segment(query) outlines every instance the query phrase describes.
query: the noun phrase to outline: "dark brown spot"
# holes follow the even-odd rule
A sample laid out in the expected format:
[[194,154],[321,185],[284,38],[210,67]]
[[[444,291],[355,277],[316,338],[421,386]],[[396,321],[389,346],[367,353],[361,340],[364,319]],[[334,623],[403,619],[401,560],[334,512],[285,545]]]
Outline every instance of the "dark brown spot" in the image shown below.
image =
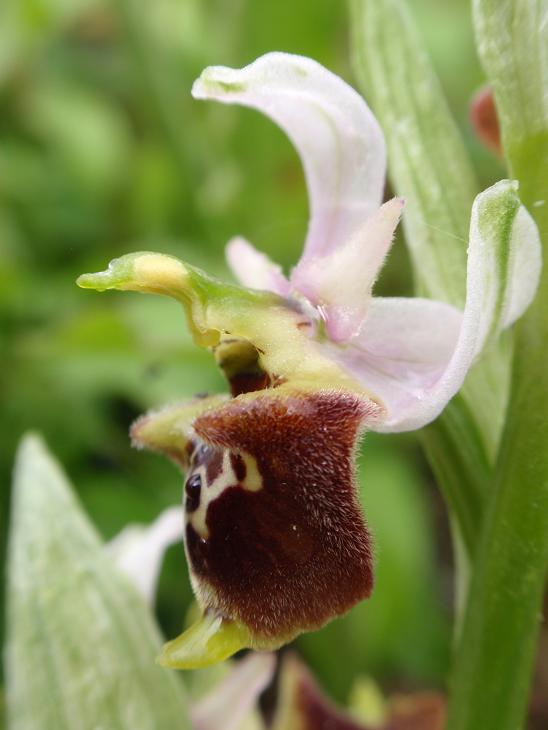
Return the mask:
[[193,512],[197,510],[200,504],[200,499],[202,482],[200,474],[196,473],[191,473],[186,481],[185,486],[186,499],[185,506],[187,512]]
[[207,486],[209,487],[222,472],[223,466],[223,451],[216,449],[211,451],[209,458],[205,462],[206,466]]
[[234,397],[247,392],[254,392],[268,388],[270,384],[270,378],[266,373],[262,372],[247,373],[243,372],[234,375],[229,379],[232,396]]
[[232,468],[233,468],[236,478],[240,483],[244,481],[246,477],[247,471],[246,465],[241,455],[235,453],[231,453],[230,456]]
[[194,425],[197,434],[208,441],[233,452],[243,452],[254,456],[264,487],[256,493],[233,485],[209,504],[206,520],[209,534],[208,540],[186,544],[194,573],[213,587],[218,598],[218,605],[210,606],[224,615],[242,620],[256,633],[267,638],[279,638],[317,628],[370,594],[373,582],[371,541],[356,497],[353,464],[354,445],[362,419],[376,414],[377,406],[350,394],[327,392],[276,397],[274,390],[251,400],[235,400],[198,418]]
[[223,464],[223,451],[205,443],[201,442],[196,442],[192,457],[192,468],[194,471],[201,466],[205,466],[206,472],[206,487],[209,487],[222,472]]
[[185,534],[185,540],[187,549],[189,554],[193,555],[193,564],[198,575],[208,572],[208,566],[206,557],[203,550],[200,549],[201,546],[206,544],[207,541],[199,535],[192,525],[190,523],[186,525]]

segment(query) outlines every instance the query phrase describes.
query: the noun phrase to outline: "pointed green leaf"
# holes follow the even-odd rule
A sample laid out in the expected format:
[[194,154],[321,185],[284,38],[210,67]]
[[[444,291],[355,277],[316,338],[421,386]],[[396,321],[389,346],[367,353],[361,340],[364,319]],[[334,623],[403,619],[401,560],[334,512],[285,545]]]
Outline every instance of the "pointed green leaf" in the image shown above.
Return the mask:
[[399,0],[350,0],[355,66],[365,98],[370,102],[386,136],[389,161],[389,173],[398,194],[406,198],[406,210],[403,223],[411,255],[418,293],[460,306],[464,303],[467,236],[471,206],[477,191],[477,183],[465,148],[423,44],[417,34],[405,4]]
[[479,54],[494,91],[504,150],[509,162],[512,175],[519,179],[522,199],[540,223],[548,224],[548,177],[546,173],[546,162],[548,158],[548,102],[547,87],[548,67],[548,5],[545,0],[475,0],[474,5],[474,16]]
[[161,639],[143,600],[123,575],[116,570],[95,531],[78,504],[64,475],[39,438],[27,435],[20,447],[15,472],[9,551],[8,639],[6,661],[8,719],[11,730],[86,730],[93,728],[116,730],[135,730],[155,728],[189,729],[185,693],[176,676],[154,664]]

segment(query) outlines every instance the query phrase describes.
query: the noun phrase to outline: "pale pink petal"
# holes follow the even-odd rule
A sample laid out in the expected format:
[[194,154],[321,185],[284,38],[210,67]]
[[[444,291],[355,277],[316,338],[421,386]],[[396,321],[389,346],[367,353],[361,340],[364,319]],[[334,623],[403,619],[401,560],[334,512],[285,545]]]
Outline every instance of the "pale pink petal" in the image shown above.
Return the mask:
[[202,699],[192,707],[191,712],[194,730],[237,730],[240,724],[252,710],[259,696],[272,680],[276,663],[274,653],[257,653],[253,652],[240,661],[234,664],[227,678],[215,687]]
[[179,543],[183,546],[183,522],[182,507],[174,506],[163,511],[151,525],[128,525],[108,543],[107,548],[118,566],[132,581],[149,604],[153,605],[157,582],[165,552],[172,544]]
[[394,427],[421,409],[426,395],[440,379],[448,365],[455,348],[462,322],[462,312],[447,304],[419,298],[394,298],[371,298],[366,320],[359,335],[346,348],[327,344],[330,356],[336,359],[358,379],[366,385],[372,394],[381,399],[387,414],[385,419],[372,426],[373,431],[404,430]]
[[395,198],[382,205],[347,242],[327,255],[303,259],[292,273],[291,280],[294,289],[305,295],[318,308],[325,320],[329,338],[335,342],[346,342],[357,334],[363,322],[369,303],[373,285],[391,245],[404,203],[403,199]]
[[538,284],[541,264],[539,235],[533,220],[519,202],[516,182],[502,181],[477,196],[472,211],[467,272],[467,293],[464,314],[445,304],[417,299],[373,299],[364,325],[355,342],[345,348],[330,346],[333,354],[383,401],[387,411],[386,419],[374,427],[380,431],[401,431],[417,429],[435,419],[462,385],[469,369],[487,343],[522,314],[533,299]]
[[283,273],[281,267],[273,262],[263,253],[254,248],[248,241],[241,237],[235,237],[228,242],[225,251],[227,262],[240,283],[249,288],[272,291],[286,297],[289,292],[290,285]]
[[304,252],[305,257],[324,255],[347,241],[382,202],[386,162],[385,144],[382,132],[374,116],[361,96],[341,79],[311,59],[284,53],[268,53],[242,69],[207,67],[192,88],[193,97],[213,99],[226,103],[237,103],[260,110],[278,124],[287,134],[299,152],[304,168],[309,194],[311,215]]

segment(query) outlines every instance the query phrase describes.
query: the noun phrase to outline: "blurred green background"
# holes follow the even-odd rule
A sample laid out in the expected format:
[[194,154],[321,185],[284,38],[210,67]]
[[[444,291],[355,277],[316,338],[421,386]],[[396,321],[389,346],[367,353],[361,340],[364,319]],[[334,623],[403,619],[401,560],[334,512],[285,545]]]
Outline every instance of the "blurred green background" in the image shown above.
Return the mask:
[[[0,8],[0,387],[1,550],[3,558],[9,511],[9,484],[15,446],[24,430],[39,429],[65,466],[91,516],[106,539],[132,521],[151,521],[164,506],[180,501],[181,478],[166,460],[130,449],[127,433],[131,421],[146,408],[198,392],[222,390],[223,383],[210,357],[191,344],[181,311],[174,302],[131,294],[96,295],[77,289],[73,282],[79,273],[102,269],[111,258],[133,250],[150,249],[173,253],[215,274],[228,277],[223,257],[224,243],[234,234],[244,235],[287,267],[297,260],[307,223],[306,191],[298,158],[283,133],[255,112],[191,100],[191,81],[210,64],[241,66],[270,49],[310,55],[352,83],[346,12],[341,0],[261,0],[4,0]],[[388,688],[443,687],[449,659],[452,579],[447,519],[413,434],[399,437],[368,436],[363,448],[360,477],[364,507],[377,542],[378,576],[375,597],[321,632],[303,637],[298,644],[328,690],[339,699],[347,697],[355,673],[372,674]],[[468,2],[409,1],[476,165],[483,187],[502,176],[501,165],[474,141],[467,122],[468,99],[483,81],[474,49]],[[171,549],[161,579],[157,613],[167,636],[178,634],[191,596],[182,548]],[[399,239],[377,290],[385,294],[410,294],[410,274],[404,244]]]

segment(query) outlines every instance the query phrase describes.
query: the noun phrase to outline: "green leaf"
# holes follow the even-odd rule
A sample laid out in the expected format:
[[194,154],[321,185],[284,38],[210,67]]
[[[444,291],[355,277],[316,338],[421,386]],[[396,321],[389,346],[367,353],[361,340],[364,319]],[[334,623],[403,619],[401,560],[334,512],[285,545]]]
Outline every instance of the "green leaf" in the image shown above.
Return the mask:
[[8,721],[11,730],[87,730],[100,727],[112,730],[134,730],[156,728],[190,729],[184,691],[175,675],[155,665],[155,657],[161,644],[161,638],[141,597],[113,565],[98,536],[79,506],[65,477],[39,437],[27,435],[19,449],[15,472],[9,551],[8,637],[6,659]]
[[548,10],[545,0],[475,0],[474,5],[474,17],[479,55],[495,92],[497,107],[503,142],[512,163],[516,151],[541,137],[545,143],[548,124],[548,105],[546,99],[546,74],[548,70],[548,56],[546,52],[548,33],[546,18]]
[[475,0],[474,5],[474,16],[479,54],[490,83],[494,91],[504,150],[513,176],[520,180],[520,197],[542,228],[548,227],[548,177],[546,173],[546,161],[548,157],[548,100],[546,88],[548,72],[548,6],[545,0]]
[[477,191],[477,183],[465,148],[423,44],[417,34],[404,3],[397,0],[350,0],[356,71],[364,94],[378,118],[387,140],[390,176],[399,194],[406,198],[406,207],[403,223],[412,260],[417,293],[462,307],[464,300],[467,238],[471,206]]

